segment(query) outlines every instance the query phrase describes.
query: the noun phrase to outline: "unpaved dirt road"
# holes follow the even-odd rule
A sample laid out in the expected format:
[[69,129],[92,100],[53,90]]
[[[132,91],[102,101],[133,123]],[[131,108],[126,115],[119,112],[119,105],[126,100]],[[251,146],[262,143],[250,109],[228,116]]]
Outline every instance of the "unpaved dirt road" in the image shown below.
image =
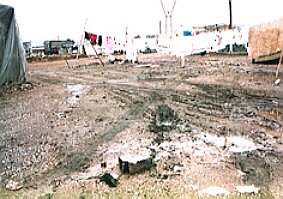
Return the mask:
[[[155,54],[139,55],[139,60],[146,65],[122,64],[106,64],[103,68],[96,59],[85,58],[78,60],[68,60],[68,68],[66,61],[40,62],[29,63],[29,83],[18,86],[1,86],[0,101],[0,161],[1,196],[10,196],[11,192],[5,190],[5,186],[10,180],[22,182],[25,187],[15,193],[22,194],[36,190],[41,194],[52,192],[71,186],[90,187],[94,190],[104,191],[110,189],[96,178],[103,171],[100,167],[101,163],[107,163],[107,171],[117,172],[118,155],[143,150],[151,150],[154,154],[155,167],[145,173],[127,176],[123,174],[119,180],[119,190],[153,190],[161,187],[170,192],[180,190],[198,191],[210,186],[221,186],[231,192],[235,192],[235,185],[254,185],[271,194],[278,197],[283,194],[283,83],[275,87],[274,82],[276,70],[274,66],[252,65],[247,57],[211,55],[186,57],[186,67],[180,67],[180,58],[172,56]],[[282,70],[279,76],[282,80]]]

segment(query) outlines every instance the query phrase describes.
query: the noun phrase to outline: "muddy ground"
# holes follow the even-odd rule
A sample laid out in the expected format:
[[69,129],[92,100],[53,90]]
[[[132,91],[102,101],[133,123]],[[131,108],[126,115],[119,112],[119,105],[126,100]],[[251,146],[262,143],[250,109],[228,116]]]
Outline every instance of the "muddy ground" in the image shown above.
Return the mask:
[[[236,192],[235,186],[244,185],[254,185],[260,188],[260,193],[267,193],[279,198],[283,195],[283,84],[274,85],[274,81],[276,70],[274,65],[252,65],[248,57],[211,55],[186,57],[185,67],[180,67],[180,59],[174,56],[151,54],[143,55],[139,54],[140,65],[127,63],[110,65],[104,56],[105,67],[101,66],[98,60],[93,58],[82,58],[78,60],[60,60],[45,62],[39,61],[28,63],[30,75],[26,84],[11,86],[1,86],[0,101],[0,163],[1,197],[19,196],[32,193],[36,196],[48,196],[67,189],[90,190],[94,193],[106,193],[118,190],[127,192],[164,191],[169,193],[188,192],[198,192],[210,186],[221,186],[231,193]],[[143,173],[132,175],[121,175],[117,188],[110,188],[97,177],[103,173],[110,171],[119,175],[118,158],[121,154],[136,153],[142,151],[151,151],[154,164],[152,169]],[[24,186],[21,190],[11,192],[5,189],[5,185],[11,180],[21,182]],[[279,77],[283,80],[282,69]]]

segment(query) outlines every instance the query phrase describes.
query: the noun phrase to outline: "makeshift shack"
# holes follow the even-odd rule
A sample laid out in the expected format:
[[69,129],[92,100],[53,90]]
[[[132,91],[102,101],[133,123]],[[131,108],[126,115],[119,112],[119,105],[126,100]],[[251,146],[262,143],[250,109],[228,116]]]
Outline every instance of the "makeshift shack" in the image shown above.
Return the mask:
[[253,63],[274,63],[272,62],[278,63],[281,51],[283,50],[283,18],[280,19],[269,23],[268,23],[257,25],[250,28],[249,33],[249,55],[253,61]]
[[14,12],[14,8],[9,6],[0,4],[0,84],[11,83],[21,83],[26,80],[27,69],[25,57],[25,51],[22,43],[19,36],[19,32]]

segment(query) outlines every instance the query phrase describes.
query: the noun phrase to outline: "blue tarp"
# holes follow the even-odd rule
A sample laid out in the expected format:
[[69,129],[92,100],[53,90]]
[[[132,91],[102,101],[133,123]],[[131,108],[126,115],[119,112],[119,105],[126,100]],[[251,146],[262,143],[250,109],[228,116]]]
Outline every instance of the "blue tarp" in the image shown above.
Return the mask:
[[183,31],[183,36],[192,36],[192,33],[189,31]]

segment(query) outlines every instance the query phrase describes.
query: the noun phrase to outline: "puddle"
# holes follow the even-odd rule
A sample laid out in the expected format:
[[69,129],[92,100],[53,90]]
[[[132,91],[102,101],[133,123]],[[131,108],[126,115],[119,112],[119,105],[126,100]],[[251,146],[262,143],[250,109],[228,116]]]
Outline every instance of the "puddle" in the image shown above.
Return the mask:
[[77,103],[80,99],[80,97],[88,92],[91,88],[89,85],[77,84],[73,84],[75,85],[65,85],[67,86],[67,90],[72,94],[72,97],[69,98],[65,101],[68,103],[72,104]]

